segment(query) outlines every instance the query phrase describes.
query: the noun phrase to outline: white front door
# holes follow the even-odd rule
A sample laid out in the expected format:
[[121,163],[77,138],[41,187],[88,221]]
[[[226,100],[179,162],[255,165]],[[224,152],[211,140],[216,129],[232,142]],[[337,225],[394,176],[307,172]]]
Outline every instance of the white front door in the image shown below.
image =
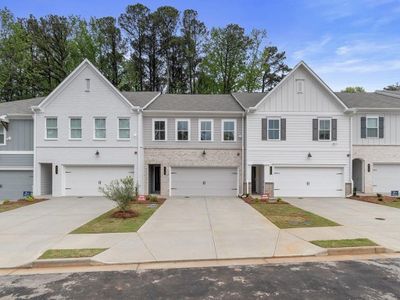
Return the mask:
[[339,197],[344,196],[344,183],[343,168],[333,167],[275,167],[274,176],[274,192],[276,197],[280,196],[293,197]]
[[124,177],[130,176],[134,177],[134,166],[65,166],[65,195],[70,196],[98,196],[102,195],[98,188],[101,187],[105,184],[109,184],[112,180],[126,178]]
[[393,191],[400,191],[400,164],[373,164],[373,189],[375,193],[380,193],[389,194]]

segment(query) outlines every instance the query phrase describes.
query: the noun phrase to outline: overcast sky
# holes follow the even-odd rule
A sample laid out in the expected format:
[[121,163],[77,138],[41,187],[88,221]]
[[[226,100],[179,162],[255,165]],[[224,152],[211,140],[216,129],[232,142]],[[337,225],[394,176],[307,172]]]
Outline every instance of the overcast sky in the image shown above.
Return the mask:
[[[287,62],[292,67],[300,60],[304,60],[335,92],[347,86],[359,85],[365,87],[369,92],[400,81],[400,0],[252,0],[153,0],[139,2],[153,9],[166,4],[182,10],[189,8],[197,10],[201,19],[209,26],[224,26],[230,23],[238,23],[249,31],[253,28],[267,29],[270,43],[287,52]],[[118,16],[129,3],[134,5],[135,1],[117,0],[0,0],[0,4],[9,8],[17,17],[24,17],[29,15],[42,16],[47,14],[78,15],[85,17]]]

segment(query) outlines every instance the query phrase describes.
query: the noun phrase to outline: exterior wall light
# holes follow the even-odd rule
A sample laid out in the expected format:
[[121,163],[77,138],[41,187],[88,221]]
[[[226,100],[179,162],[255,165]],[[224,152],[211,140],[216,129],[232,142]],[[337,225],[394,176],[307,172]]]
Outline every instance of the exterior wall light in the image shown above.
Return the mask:
[[98,150],[96,150],[95,155],[97,156],[101,155],[100,154]]
[[207,155],[206,154],[206,150],[204,149],[202,153],[203,156]]
[[312,158],[312,154],[309,152],[307,156],[308,159]]

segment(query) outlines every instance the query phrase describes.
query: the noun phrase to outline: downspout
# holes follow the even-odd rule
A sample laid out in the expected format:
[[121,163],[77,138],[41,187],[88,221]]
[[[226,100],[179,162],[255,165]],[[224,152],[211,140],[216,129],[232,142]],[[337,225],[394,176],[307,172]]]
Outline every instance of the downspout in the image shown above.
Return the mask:
[[37,128],[37,118],[36,111],[32,109],[33,113],[33,185],[32,189],[33,193],[34,196],[38,195],[42,192],[40,191],[38,191],[38,187],[37,178],[38,177],[37,170],[37,149],[36,145],[37,141],[36,142]]
[[142,130],[141,126],[142,122],[141,117],[142,119],[142,109],[138,108],[136,112],[137,112],[137,165],[137,172],[136,170],[137,176],[137,182],[138,190],[139,194],[143,194],[143,178],[142,174],[143,172],[141,163],[142,161],[141,145],[142,141]]
[[351,184],[351,193],[354,187],[354,183],[352,178],[353,170],[352,164],[353,156],[353,114],[354,116],[353,112],[350,116],[350,121],[349,119],[350,126],[349,133],[350,131],[350,136],[349,141],[350,145],[349,146],[350,150],[349,157],[349,181]]
[[[245,113],[243,113],[242,116],[242,124],[241,128],[242,134],[242,146],[241,144],[242,152],[242,166],[241,183],[242,194],[244,194],[243,187],[245,180],[244,181],[245,175],[245,156],[244,158],[245,152],[244,148],[245,149],[244,145],[245,139],[244,131],[245,121]],[[247,191],[247,183],[246,185],[246,193]]]

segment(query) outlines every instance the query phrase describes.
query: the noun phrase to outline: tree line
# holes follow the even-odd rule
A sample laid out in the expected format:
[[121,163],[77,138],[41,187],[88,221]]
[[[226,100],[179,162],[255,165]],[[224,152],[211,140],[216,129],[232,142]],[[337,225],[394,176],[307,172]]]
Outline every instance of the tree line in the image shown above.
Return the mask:
[[196,10],[188,9],[181,12],[170,6],[162,6],[153,11],[140,3],[127,6],[117,19],[111,16],[101,17],[92,17],[88,20],[78,16],[49,15],[42,17],[29,16],[17,19],[8,8],[0,9],[0,101],[9,101],[47,95],[85,58],[89,59],[118,89],[129,91],[161,91],[167,93],[197,93],[214,94],[238,91],[254,92],[271,90],[290,70],[286,63],[285,52],[268,43],[266,30],[254,29],[248,33],[239,24],[229,24],[224,27],[208,28],[200,19]]

